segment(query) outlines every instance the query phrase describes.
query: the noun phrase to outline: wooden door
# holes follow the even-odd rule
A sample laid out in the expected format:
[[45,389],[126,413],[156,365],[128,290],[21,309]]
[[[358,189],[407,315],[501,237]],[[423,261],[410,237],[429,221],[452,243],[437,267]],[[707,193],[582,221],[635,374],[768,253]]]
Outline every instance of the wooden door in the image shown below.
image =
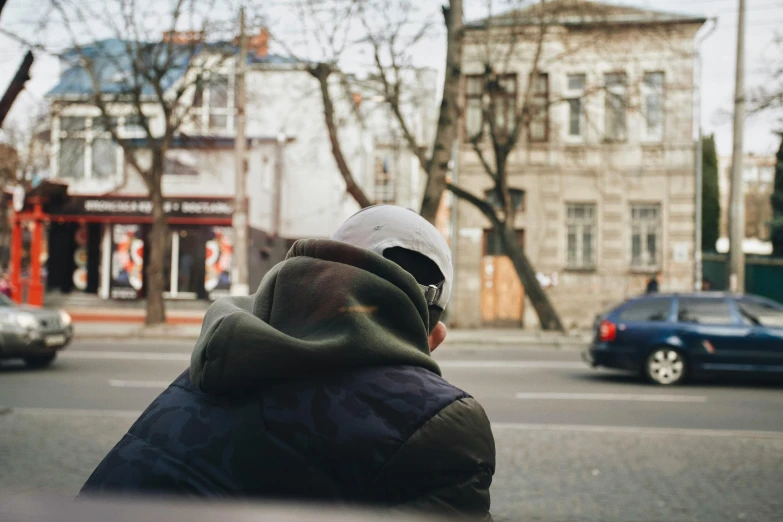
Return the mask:
[[[482,267],[481,314],[483,324],[487,326],[498,326],[517,327],[522,325],[524,301],[524,290],[511,260],[508,256],[503,255],[497,239],[491,230],[486,230],[484,238],[484,253]],[[519,240],[523,240],[524,235],[523,231],[518,231]]]

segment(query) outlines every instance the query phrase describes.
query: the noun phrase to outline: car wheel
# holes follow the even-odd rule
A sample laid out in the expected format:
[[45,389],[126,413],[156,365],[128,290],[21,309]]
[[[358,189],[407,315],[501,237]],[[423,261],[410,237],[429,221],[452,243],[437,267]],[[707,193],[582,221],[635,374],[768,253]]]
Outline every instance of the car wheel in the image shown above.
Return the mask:
[[668,347],[659,347],[652,351],[646,361],[644,371],[646,377],[650,382],[660,385],[673,385],[683,383],[686,377],[688,366],[685,358],[682,353],[675,349]]
[[25,357],[24,360],[27,366],[33,368],[41,368],[49,366],[56,358],[56,353],[51,354],[31,356]]

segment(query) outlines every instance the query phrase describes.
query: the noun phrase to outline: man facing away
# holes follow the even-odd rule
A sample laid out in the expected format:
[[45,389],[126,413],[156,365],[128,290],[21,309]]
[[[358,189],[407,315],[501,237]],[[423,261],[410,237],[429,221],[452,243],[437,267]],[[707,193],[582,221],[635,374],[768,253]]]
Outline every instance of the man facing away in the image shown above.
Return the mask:
[[439,319],[449,299],[453,278],[449,247],[438,231],[415,212],[399,207],[383,205],[364,209],[346,221],[330,240],[302,240],[294,244],[285,261],[270,270],[254,296],[220,299],[209,308],[191,359],[190,371],[182,374],[152,403],[95,470],[82,489],[82,494],[173,494],[350,503],[489,517],[489,489],[495,467],[495,449],[489,421],[477,400],[445,381],[430,354],[445,338],[446,328]]

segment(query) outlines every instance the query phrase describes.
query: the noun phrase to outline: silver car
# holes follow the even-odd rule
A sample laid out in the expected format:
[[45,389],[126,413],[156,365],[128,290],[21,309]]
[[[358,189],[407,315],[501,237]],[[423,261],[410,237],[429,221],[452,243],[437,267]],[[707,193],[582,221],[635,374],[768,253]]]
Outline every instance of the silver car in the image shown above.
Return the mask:
[[0,294],[0,359],[22,358],[29,367],[42,367],[47,366],[53,362],[58,351],[66,347],[72,339],[73,331],[71,318],[68,313],[62,310],[56,310],[18,305],[4,295]]

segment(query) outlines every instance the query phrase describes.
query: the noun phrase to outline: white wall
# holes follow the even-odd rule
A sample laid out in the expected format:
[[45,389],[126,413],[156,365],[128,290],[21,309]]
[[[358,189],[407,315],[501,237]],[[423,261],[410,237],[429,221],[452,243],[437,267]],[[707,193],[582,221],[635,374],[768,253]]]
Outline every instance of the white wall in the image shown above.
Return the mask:
[[[286,145],[282,189],[282,212],[281,235],[288,237],[327,237],[359,207],[345,191],[345,184],[336,165],[324,121],[322,100],[318,82],[303,70],[250,70],[247,77],[248,91],[248,106],[247,110],[248,136],[275,136],[281,132],[294,140]],[[351,114],[346,100],[335,77],[332,88],[341,147],[357,182],[368,190],[371,182],[371,144]]]

